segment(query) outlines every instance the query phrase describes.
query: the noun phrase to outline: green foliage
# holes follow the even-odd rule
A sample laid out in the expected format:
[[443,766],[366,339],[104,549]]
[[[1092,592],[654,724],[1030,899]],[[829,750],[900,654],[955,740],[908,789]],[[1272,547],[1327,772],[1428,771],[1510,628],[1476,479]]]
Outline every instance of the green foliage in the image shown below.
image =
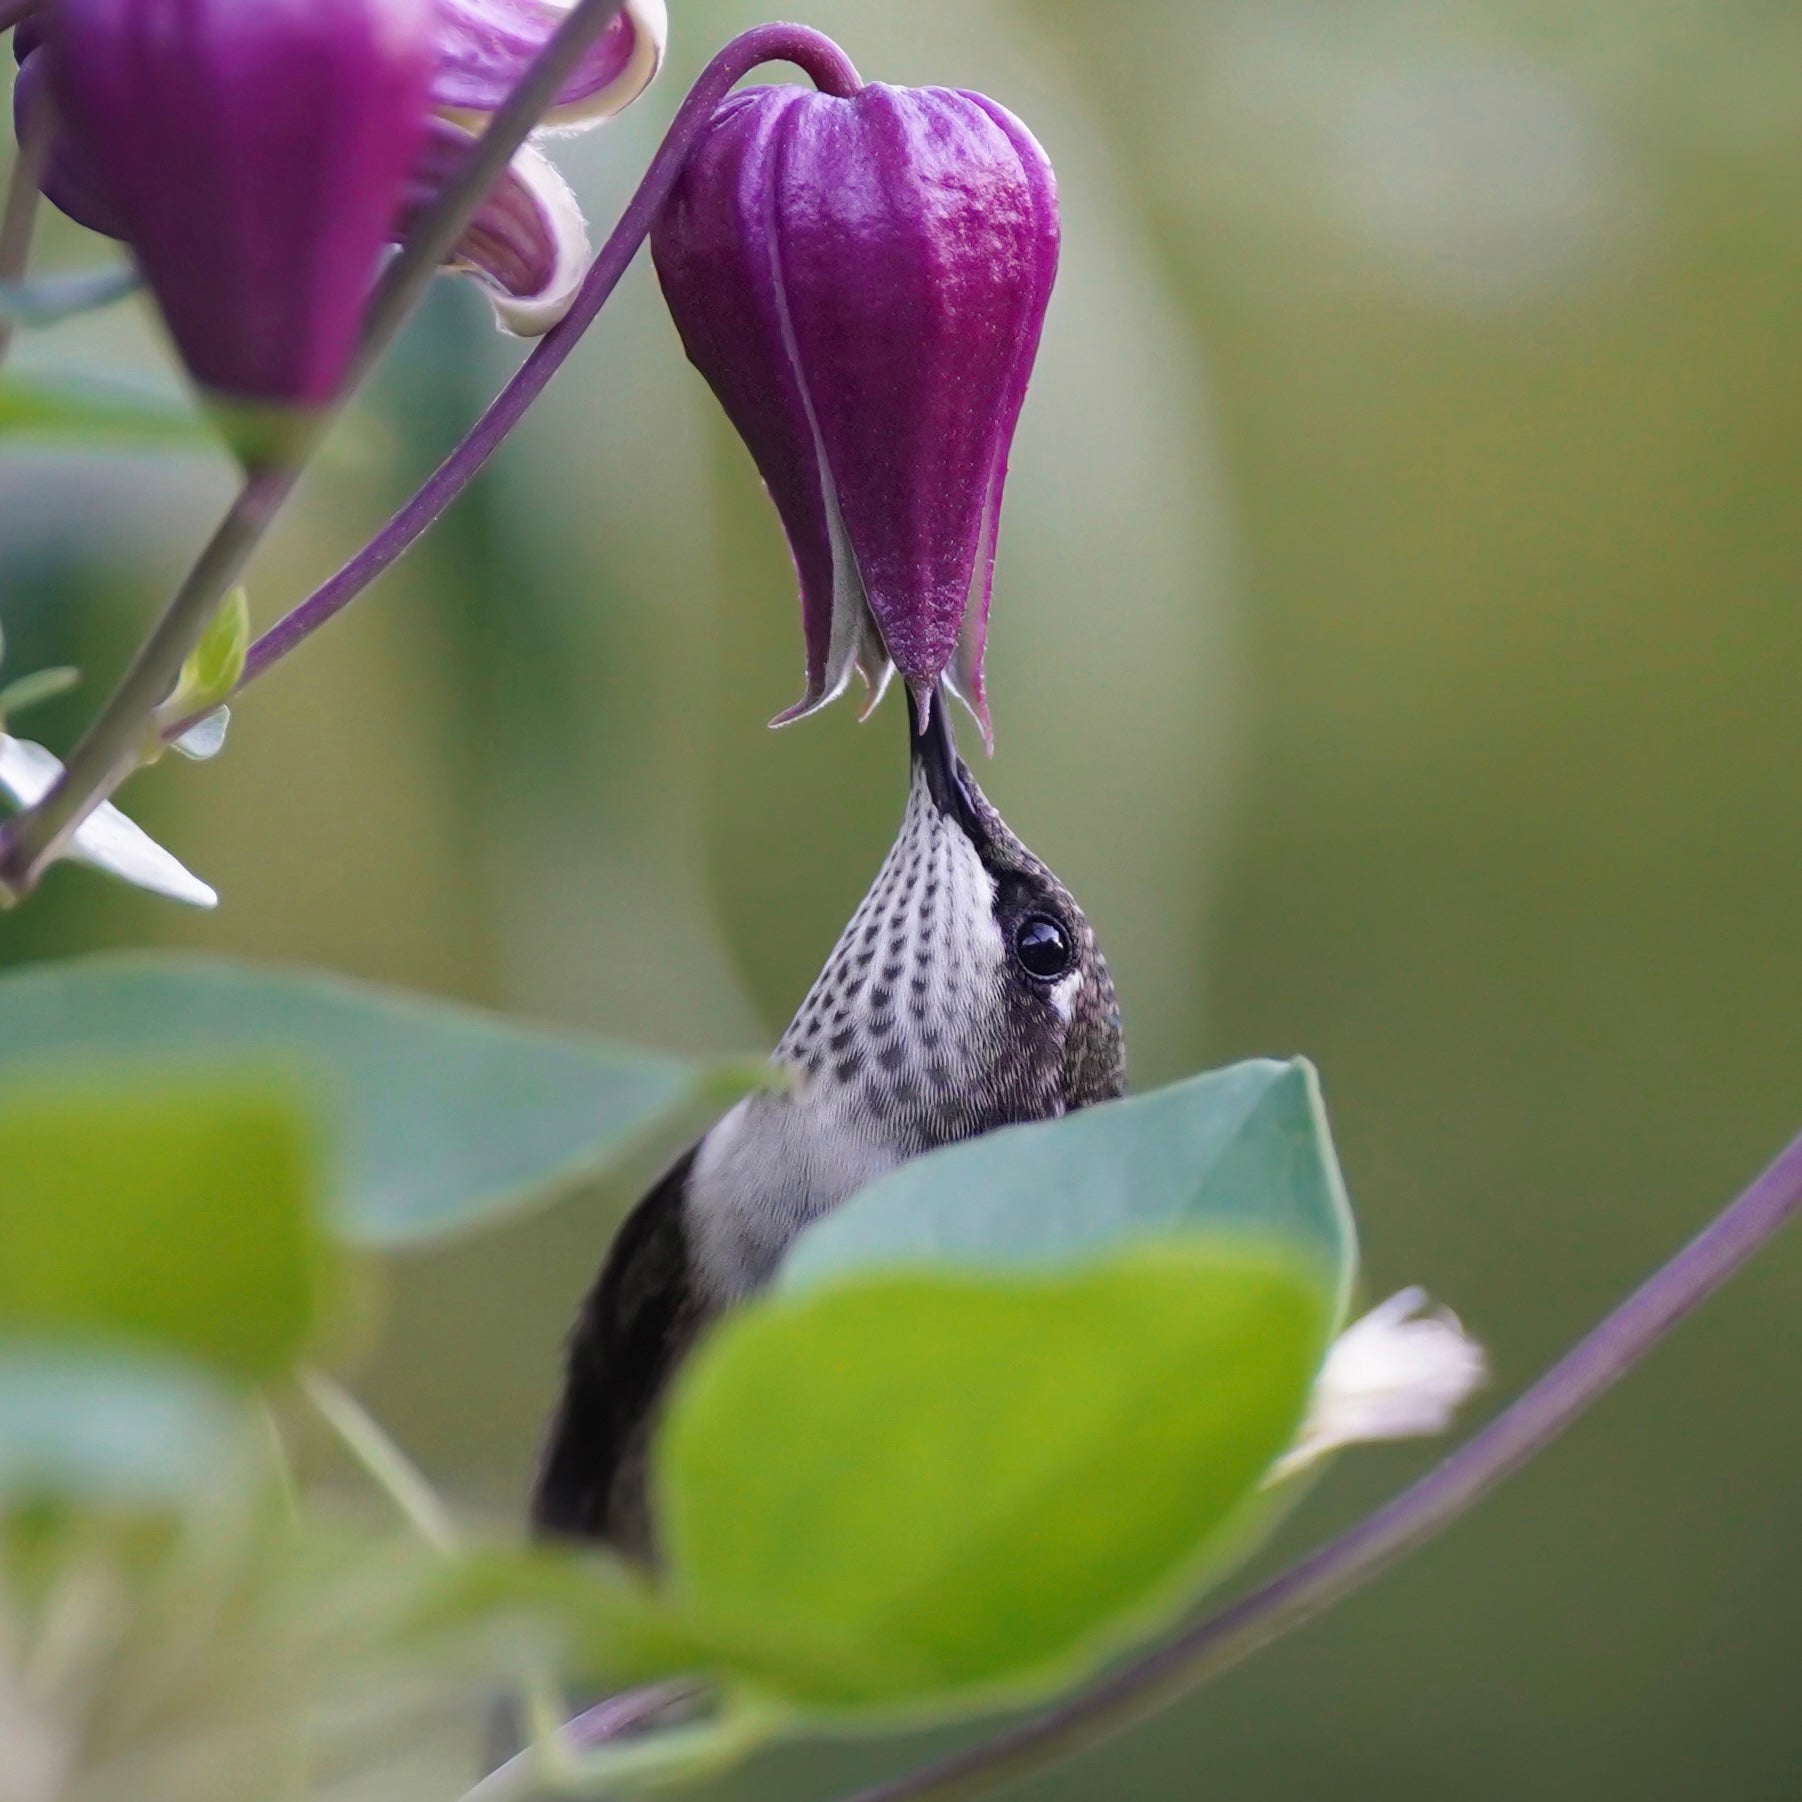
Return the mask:
[[0,438],[123,445],[164,444],[203,446],[211,441],[204,417],[178,397],[130,383],[70,373],[8,371],[0,375]]
[[474,1546],[439,1571],[424,1592],[407,1628],[425,1645],[475,1634],[502,1648],[515,1668],[554,1668],[580,1677],[584,1682],[621,1688],[700,1667],[709,1653],[648,1581],[607,1554],[547,1545],[489,1544]]
[[1310,1067],[1266,1062],[1243,1065],[1141,1098],[934,1154],[866,1191],[802,1239],[773,1294],[728,1319],[694,1355],[654,1452],[655,1496],[667,1568],[653,1590],[605,1561],[550,1552],[465,1563],[437,1599],[444,1620],[505,1619],[543,1656],[615,1684],[701,1669],[789,1717],[942,1716],[1049,1693],[1169,1618],[1247,1547],[1279,1506],[1259,1480],[1293,1438],[1350,1280],[1355,1253],[1350,1218]]
[[1355,1229],[1311,1064],[1254,1060],[1194,1077],[1144,1096],[1095,1107],[1060,1121],[1009,1128],[914,1160],[863,1192],[802,1237],[784,1265],[781,1284],[791,1290],[872,1266],[932,1261],[1002,1267],[1069,1263],[1129,1239],[1208,1230],[1273,1240],[1330,1274],[1342,1318],[1356,1261]]
[[175,689],[157,711],[158,722],[174,722],[220,705],[232,695],[242,675],[252,636],[247,591],[240,585],[226,595],[194,650],[185,658]]
[[[197,1770],[222,1798],[250,1793],[226,1745],[300,1746],[303,1702],[357,1671],[487,1686],[536,1671],[615,1686],[701,1672],[720,1686],[716,1713],[606,1750],[586,1778],[684,1780],[781,1731],[956,1715],[1051,1694],[1170,1619],[1251,1542],[1278,1506],[1261,1479],[1294,1437],[1349,1282],[1354,1237],[1311,1069],[1256,1063],[935,1155],[878,1184],[804,1238],[773,1292],[723,1322],[685,1370],[652,1457],[663,1565],[654,1581],[603,1557],[435,1532],[432,1550],[392,1559],[365,1533],[328,1547],[307,1519],[274,1524],[249,1422],[203,1373],[284,1385],[317,1330],[332,1287],[326,1224],[351,1243],[405,1245],[478,1224],[605,1163],[703,1097],[721,1093],[717,1072],[439,1004],[305,975],[180,958],[110,957],[16,971],[0,987],[0,1439],[0,1576],[21,1506],[61,1499],[74,1535],[34,1589],[45,1605],[97,1555],[129,1593],[132,1643],[189,1645],[195,1535],[95,1552],[80,1523],[101,1503],[175,1508],[238,1493],[236,1552],[201,1566],[244,1644],[206,1691],[230,1699],[230,1728],[203,1719],[169,1771]],[[405,1468],[372,1421],[354,1411],[366,1471]]]
[[293,1072],[326,1130],[335,1219],[346,1236],[368,1246],[414,1244],[486,1223],[608,1169],[642,1140],[710,1095],[725,1092],[728,1074],[597,1039],[523,1026],[475,1010],[307,973],[182,957],[131,955],[27,968],[0,979],[0,1089],[28,1074],[150,1061],[160,1071],[186,1063],[254,1064]]
[[149,1355],[13,1336],[11,1321],[0,1341],[0,1513],[50,1500],[72,1501],[106,1509],[170,1509],[235,1486],[244,1473],[241,1413],[217,1387],[186,1364]]
[[0,1209],[0,1330],[77,1332],[127,1339],[190,1355],[236,1377],[265,1378],[286,1369],[306,1343],[322,1310],[330,1265],[311,1205],[311,1156],[293,1108],[266,1088],[168,1082],[130,1087],[17,1088],[0,1095],[0,1168],[7,1174]]
[[850,1279],[745,1311],[702,1352],[672,1414],[658,1467],[673,1600],[742,1678],[802,1708],[856,1710],[1013,1699],[1051,1688],[1187,1598],[1208,1562],[1231,1545],[1246,1497],[1295,1432],[1330,1326],[1331,1296],[1307,1270],[1270,1252],[1201,1240],[1137,1247],[1077,1271],[994,1276],[915,1270]]

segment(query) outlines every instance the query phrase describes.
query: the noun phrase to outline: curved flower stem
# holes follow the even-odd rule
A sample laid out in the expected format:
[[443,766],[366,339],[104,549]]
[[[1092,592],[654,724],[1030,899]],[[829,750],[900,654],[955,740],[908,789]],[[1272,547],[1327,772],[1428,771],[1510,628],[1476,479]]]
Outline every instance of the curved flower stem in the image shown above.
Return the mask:
[[1795,1139],[1747,1190],[1489,1425],[1390,1503],[1220,1613],[1189,1628],[1039,1716],[966,1750],[846,1798],[846,1802],[953,1802],[983,1794],[1077,1754],[1149,1716],[1339,1600],[1433,1537],[1551,1443],[1577,1416],[1631,1369],[1676,1324],[1742,1268],[1802,1206],[1802,1137]]
[[[579,1757],[657,1726],[665,1717],[691,1703],[702,1692],[696,1684],[681,1679],[649,1685],[613,1696],[571,1719],[557,1733],[558,1745],[548,1750],[548,1759]],[[547,1747],[529,1746],[489,1772],[460,1802],[508,1802],[538,1790],[547,1765]]]
[[[41,89],[20,134],[0,216],[0,283],[15,281],[26,272],[41,199],[40,187],[54,123],[47,92]],[[14,332],[11,323],[0,318],[0,363],[5,359]],[[0,31],[7,22],[0,15]]]
[[[649,233],[698,136],[721,101],[744,76],[764,62],[786,61],[800,68],[825,92],[845,97],[863,85],[855,68],[830,39],[806,26],[776,23],[753,28],[726,45],[709,63],[684,100],[636,191],[592,264],[568,314],[539,343],[470,431],[411,499],[363,550],[252,645],[239,688],[261,675],[344,608],[418,539],[444,512],[523,417],[603,306]],[[172,725],[164,736],[174,738],[193,721]]]
[[63,774],[41,802],[0,831],[0,903],[28,892],[37,876],[89,812],[139,765],[141,738],[152,712],[175,685],[183,661],[202,636],[222,596],[239,576],[287,499],[344,399],[385,349],[502,168],[537,123],[589,47],[616,15],[623,0],[577,0],[387,269],[371,301],[358,358],[339,402],[297,426],[277,459],[257,466],[110,697],[71,754]]

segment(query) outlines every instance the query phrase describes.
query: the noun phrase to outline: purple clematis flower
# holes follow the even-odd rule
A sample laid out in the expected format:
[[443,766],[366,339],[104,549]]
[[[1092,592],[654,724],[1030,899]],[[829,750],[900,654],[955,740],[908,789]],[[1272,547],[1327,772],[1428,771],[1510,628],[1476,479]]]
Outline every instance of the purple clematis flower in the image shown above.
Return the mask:
[[[350,361],[384,245],[401,239],[568,10],[569,0],[50,0],[14,34],[21,65],[13,104],[21,132],[48,88],[58,116],[44,191],[70,217],[130,244],[189,368],[202,385],[232,399],[316,406],[336,394]],[[525,146],[489,195],[449,261],[483,283],[504,326],[526,335],[544,331],[566,311],[587,264],[587,231],[569,188],[538,149]],[[665,27],[662,0],[628,0],[561,93],[548,123],[576,130],[620,109],[647,85],[661,58]]]
[[82,187],[129,243],[189,369],[203,386],[238,400],[319,404],[332,398],[349,363],[378,257],[423,141],[435,55],[432,0],[58,0],[45,19],[45,47],[26,59],[27,104],[39,54],[47,54],[61,131],[82,172]]
[[1025,127],[997,103],[972,93],[871,84],[847,99],[790,87],[744,90],[720,107],[652,236],[656,268],[684,345],[748,445],[780,513],[797,569],[806,639],[806,694],[777,724],[812,712],[862,673],[876,701],[897,667],[926,712],[941,676],[990,732],[981,674],[999,513],[1009,452],[1055,274],[1058,239],[1055,181],[1047,158]]

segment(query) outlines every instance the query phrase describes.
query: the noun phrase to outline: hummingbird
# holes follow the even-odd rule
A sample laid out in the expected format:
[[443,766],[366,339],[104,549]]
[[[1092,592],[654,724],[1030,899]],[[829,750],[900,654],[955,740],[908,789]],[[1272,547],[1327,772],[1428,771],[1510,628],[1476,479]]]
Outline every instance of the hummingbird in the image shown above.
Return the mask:
[[768,1283],[795,1237],[858,1190],[914,1156],[1009,1124],[1049,1119],[1124,1092],[1122,1027],[1113,982],[1089,924],[1066,887],[1011,831],[958,757],[944,693],[919,701],[907,690],[911,781],[901,827],[885,861],[772,1055],[784,1081],[739,1100],[638,1202],[619,1229],[567,1343],[563,1391],[550,1426],[532,1503],[533,1529],[543,1536],[603,1542],[631,1561],[654,1565],[657,1551],[647,1465],[650,1443],[673,1377],[708,1325]]

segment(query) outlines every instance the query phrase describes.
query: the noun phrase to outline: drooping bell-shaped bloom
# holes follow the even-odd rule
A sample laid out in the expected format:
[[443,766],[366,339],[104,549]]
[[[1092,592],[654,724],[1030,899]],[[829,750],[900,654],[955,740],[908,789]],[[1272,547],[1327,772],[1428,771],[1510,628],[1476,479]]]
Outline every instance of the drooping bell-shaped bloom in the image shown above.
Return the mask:
[[1025,127],[997,103],[973,93],[872,84],[845,98],[789,87],[744,90],[719,108],[651,237],[660,281],[685,348],[745,440],[779,511],[798,573],[806,641],[806,694],[781,720],[802,716],[841,692],[857,669],[877,696],[896,667],[926,709],[941,676],[989,729],[981,676],[998,519],[1008,458],[1055,273],[1058,241],[1055,181],[1047,158]]
[[320,405],[335,396],[351,359],[379,258],[424,142],[436,55],[434,0],[57,0],[44,21],[56,107],[85,193],[130,246],[187,366],[204,387],[237,400]]
[[[15,121],[23,133],[45,83],[53,84],[60,117],[43,186],[54,203],[84,226],[130,242],[190,368],[203,384],[236,398],[307,403],[330,397],[342,379],[385,244],[398,242],[455,172],[483,125],[560,24],[574,0],[52,0],[16,33]],[[587,231],[570,189],[541,152],[529,144],[515,154],[449,257],[447,267],[477,276],[505,327],[526,336],[544,331],[567,311],[588,261]],[[660,63],[666,30],[663,0],[627,0],[566,82],[545,122],[550,129],[580,130],[618,111],[647,86]]]

